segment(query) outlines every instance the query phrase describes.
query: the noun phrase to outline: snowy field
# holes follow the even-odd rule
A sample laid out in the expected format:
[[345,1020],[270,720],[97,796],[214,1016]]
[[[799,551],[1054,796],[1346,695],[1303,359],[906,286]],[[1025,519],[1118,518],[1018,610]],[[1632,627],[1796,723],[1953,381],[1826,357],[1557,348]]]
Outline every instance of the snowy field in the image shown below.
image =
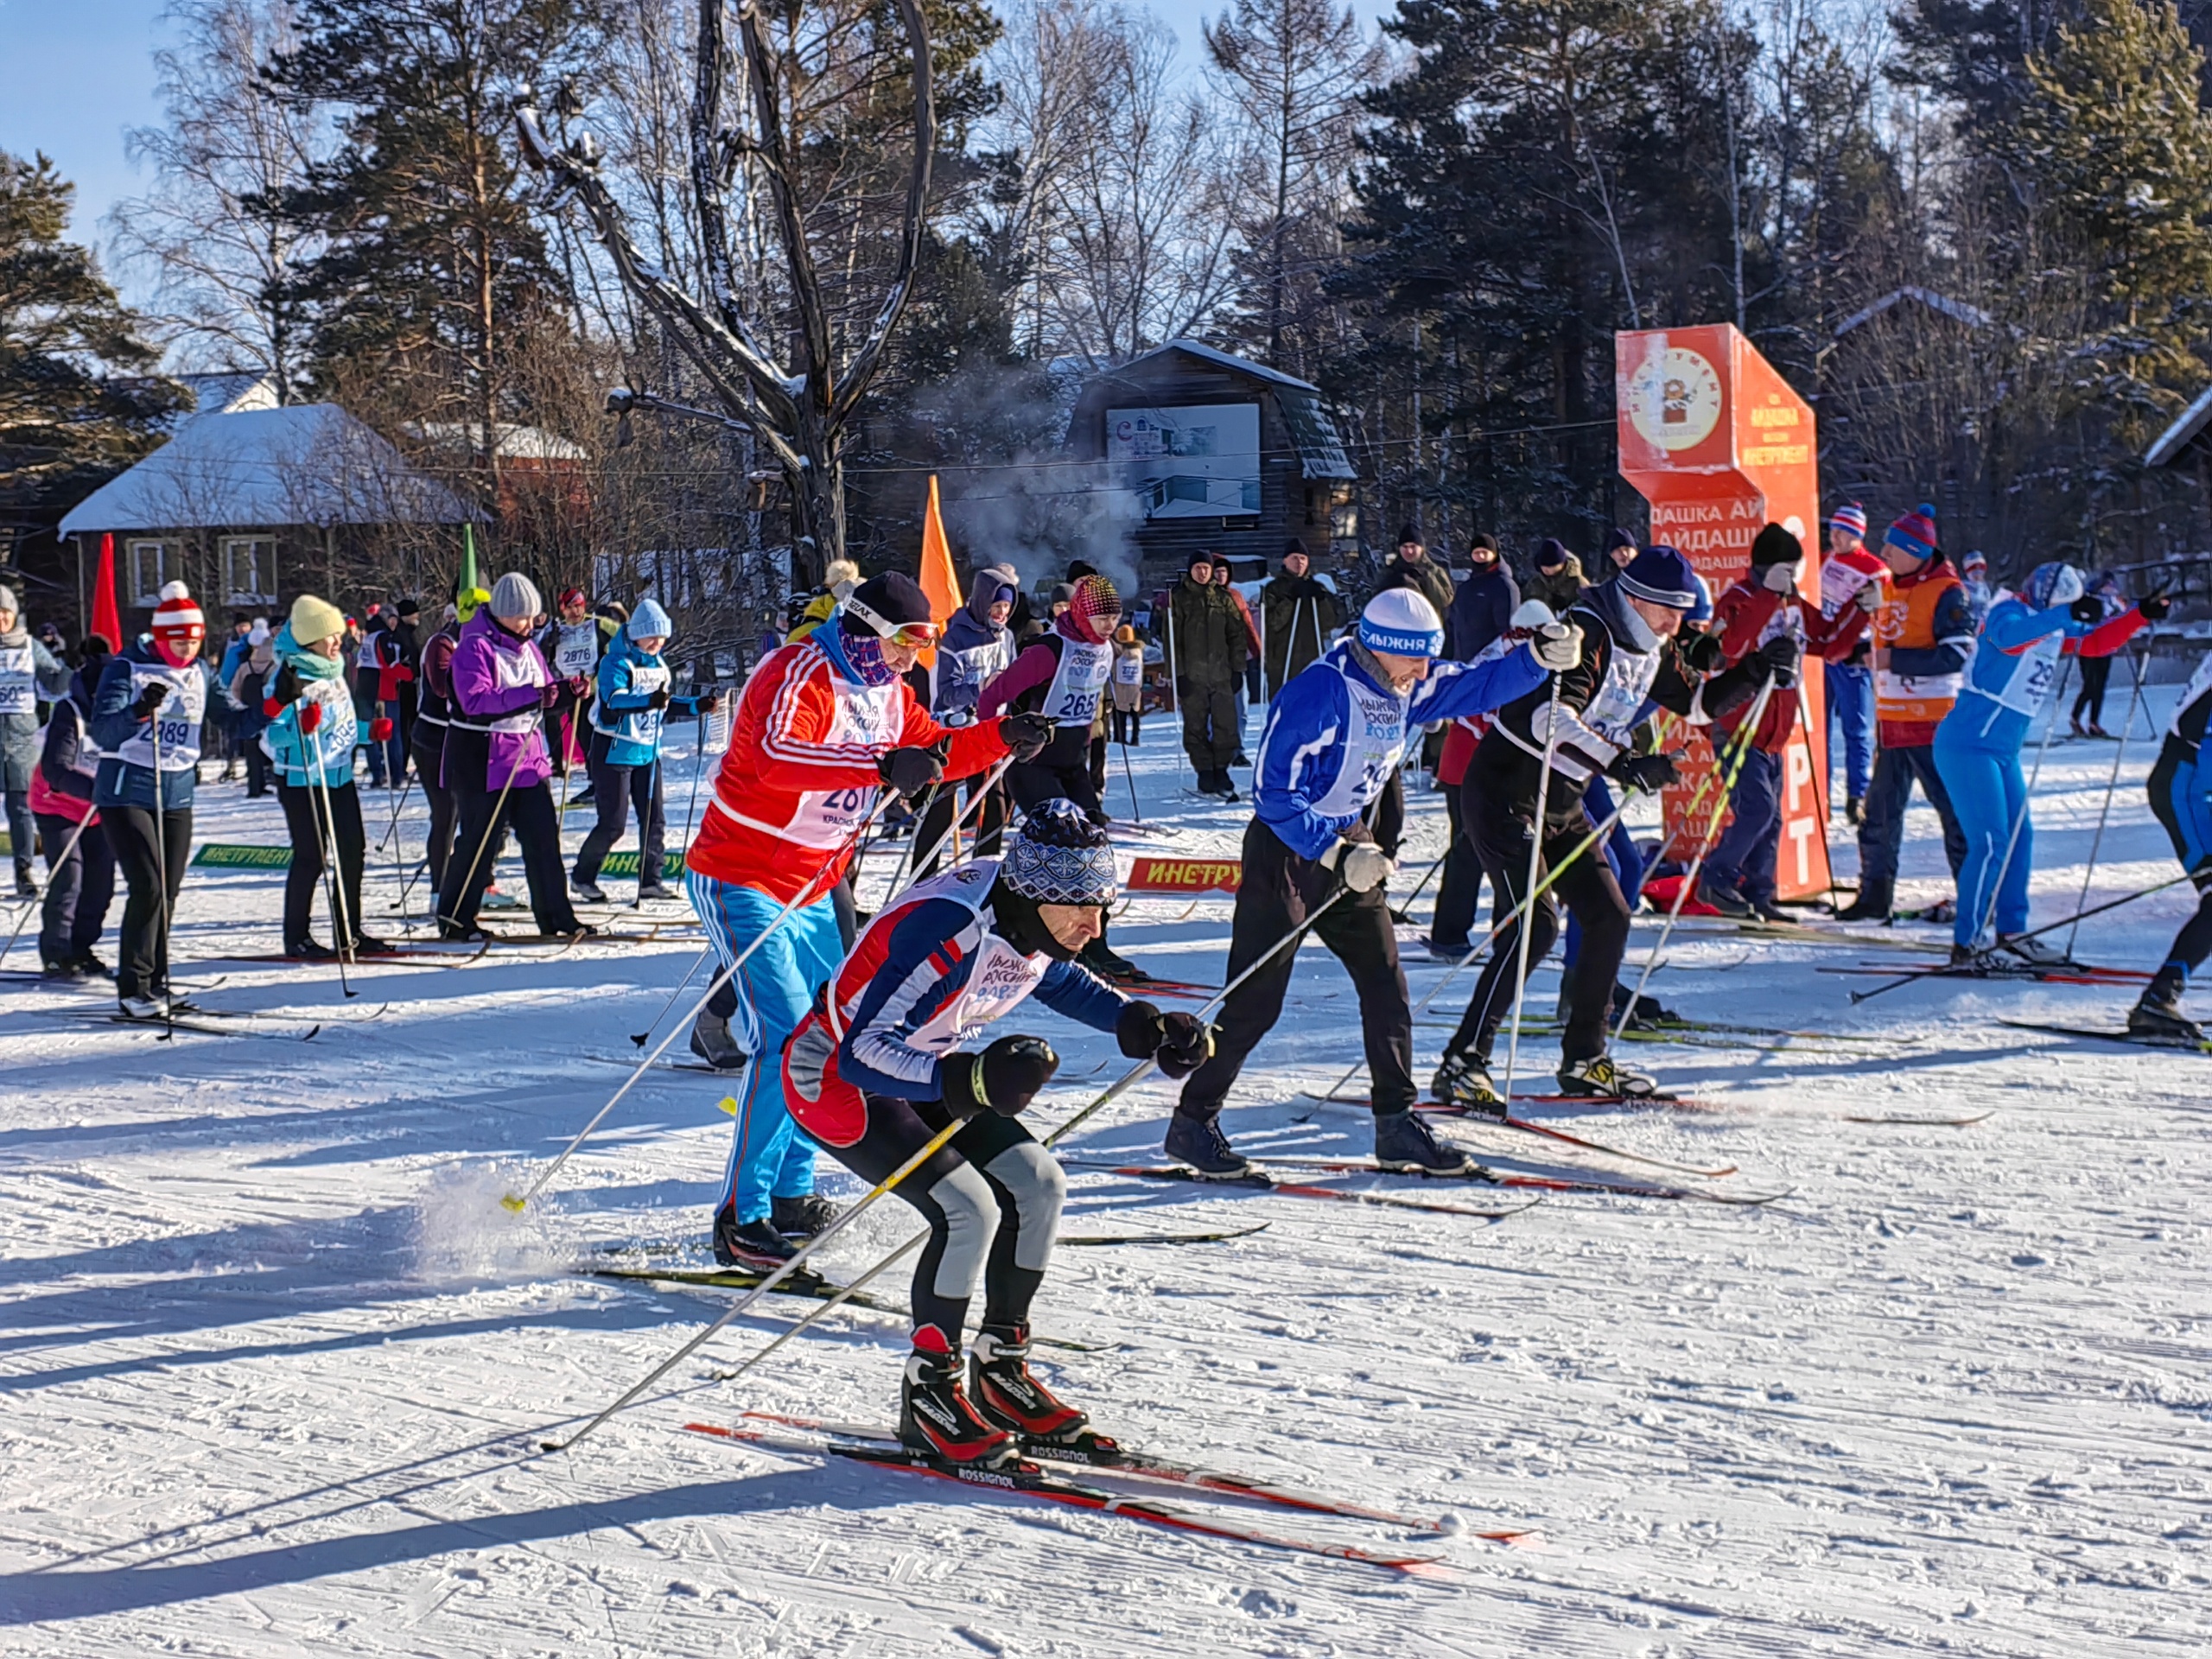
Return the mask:
[[[707,1207],[730,1134],[714,1077],[655,1071],[527,1216],[495,1203],[608,1098],[632,1045],[700,949],[696,933],[440,965],[364,966],[348,1004],[332,969],[232,960],[278,947],[278,876],[194,870],[184,890],[177,959],[209,1004],[324,1021],[316,1038],[156,1036],[82,1018],[111,1006],[94,992],[0,988],[0,1651],[41,1656],[516,1655],[2112,1655],[2212,1649],[2212,1059],[2018,1032],[1999,1016],[2117,1027],[2132,989],[1934,980],[1853,1007],[1847,965],[1916,959],[1897,931],[1857,945],[1775,941],[1704,925],[1677,938],[1652,988],[1690,1016],[1822,1033],[1770,1047],[1636,1044],[1625,1054],[1703,1109],[1576,1111],[1546,1120],[1653,1158],[1741,1170],[1696,1187],[1789,1196],[1765,1209],[1565,1193],[1501,1222],[1147,1183],[1075,1169],[1068,1234],[1268,1227],[1230,1243],[1064,1250],[1039,1303],[1039,1332],[1098,1347],[1042,1353],[1044,1368],[1109,1431],[1147,1449],[1535,1537],[1518,1546],[1431,1539],[1445,1563],[1409,1573],[1274,1552],[683,1433],[760,1409],[884,1421],[906,1340],[899,1318],[842,1309],[736,1386],[709,1382],[812,1304],[741,1320],[574,1453],[537,1455],[544,1431],[592,1414],[725,1306],[728,1294],[580,1276],[594,1259],[706,1265]],[[1348,982],[1309,944],[1285,1017],[1233,1095],[1226,1126],[1255,1154],[1365,1154],[1365,1115],[1313,1103],[1359,1052]],[[2038,919],[2074,909],[2114,749],[2054,744],[2037,794]],[[1188,796],[1171,721],[1155,716],[1135,760],[1150,851],[1232,852],[1246,812]],[[1116,925],[1116,945],[1161,976],[1219,982],[1230,905],[1153,899]],[[2139,712],[2090,897],[2115,897],[2177,873],[2140,791],[2156,749]],[[2151,968],[2191,902],[2183,886],[2086,924],[2082,960]],[[1068,1062],[1033,1119],[1056,1124],[1122,1069],[1110,1043],[1037,1007],[1023,1016]],[[1450,1127],[1498,1169],[1633,1180],[1675,1178],[1510,1130]],[[1062,1150],[1090,1160],[1153,1156],[1172,1095],[1156,1078],[1123,1097]],[[200,838],[280,843],[278,812],[232,784],[202,791]],[[856,1274],[914,1230],[888,1201],[823,1253],[834,1274]],[[1396,1537],[1378,1526],[1220,1504],[1249,1523],[1372,1545]],[[1939,897],[1940,848],[1925,808],[1914,813],[1901,904]],[[1443,841],[1441,797],[1421,795],[1402,893]],[[1493,1189],[1338,1177],[1334,1184],[1491,1205]],[[369,884],[372,925],[397,924],[389,853]],[[1522,1054],[1542,1084],[1557,1047],[1532,1038]],[[1853,1122],[1983,1115],[1968,1128]],[[690,772],[677,765],[671,793],[679,836]],[[1446,969],[1408,962],[1417,1001]],[[1420,1027],[1424,1084],[1444,1029]],[[390,797],[365,793],[373,839]],[[1431,1012],[1457,1016],[1464,979]]]

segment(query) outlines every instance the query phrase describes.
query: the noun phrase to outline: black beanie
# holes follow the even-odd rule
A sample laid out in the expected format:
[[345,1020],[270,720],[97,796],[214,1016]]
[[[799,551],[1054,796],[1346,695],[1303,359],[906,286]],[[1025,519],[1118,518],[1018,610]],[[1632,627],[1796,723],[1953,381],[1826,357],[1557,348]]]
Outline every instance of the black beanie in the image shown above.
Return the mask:
[[1637,550],[1638,544],[1637,538],[1622,528],[1615,527],[1609,531],[1605,543],[1605,551],[1609,554],[1616,549]]
[[1205,563],[1210,566],[1216,562],[1214,556],[1210,550],[1201,550],[1192,552],[1186,560],[1185,570],[1186,574],[1198,564]]
[[1493,537],[1486,533],[1477,533],[1471,537],[1469,547],[1471,552],[1477,550],[1487,550],[1494,555],[1498,551],[1497,544]]
[[1552,569],[1564,567],[1570,555],[1565,544],[1555,538],[1546,538],[1540,543],[1535,556],[1535,566],[1540,569]]
[[1770,523],[1758,532],[1751,545],[1750,557],[1752,569],[1802,562],[1803,549],[1799,538],[1780,524]]
[[1408,524],[1402,527],[1397,539],[1396,545],[1402,545],[1409,543],[1416,544],[1424,544],[1424,538],[1417,525]]
[[[899,572],[888,572],[868,579],[855,588],[847,601],[848,607],[861,607],[892,626],[932,620],[929,601],[917,582]],[[849,632],[871,633],[876,631],[855,616],[847,615],[842,621]]]

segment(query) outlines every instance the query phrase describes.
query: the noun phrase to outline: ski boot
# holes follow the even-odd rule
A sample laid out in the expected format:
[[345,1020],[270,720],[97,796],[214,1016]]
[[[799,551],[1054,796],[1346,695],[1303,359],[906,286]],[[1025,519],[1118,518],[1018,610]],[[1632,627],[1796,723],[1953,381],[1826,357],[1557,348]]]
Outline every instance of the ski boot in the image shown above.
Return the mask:
[[2007,937],[2000,936],[1997,942],[1998,949],[2032,965],[2042,967],[2062,967],[2075,965],[2066,953],[2039,938],[2017,935]]
[[353,957],[387,956],[397,954],[397,947],[390,941],[365,933],[357,933],[353,941],[351,948]]
[[1455,941],[1440,941],[1432,935],[1423,938],[1422,944],[1431,959],[1446,963],[1456,963],[1466,957],[1472,947],[1471,941],[1464,938]]
[[128,1019],[141,1020],[162,1020],[168,1014],[168,1006],[165,1000],[155,995],[120,996],[119,1007],[122,1014]]
[[979,1329],[969,1356],[967,1393],[976,1414],[990,1426],[1013,1433],[1025,1447],[1079,1451],[1099,1439],[1089,1429],[1087,1414],[1059,1400],[1027,1366],[1030,1351],[1027,1325],[984,1325]]
[[1750,902],[1758,918],[1768,924],[1794,925],[1798,920],[1771,899],[1750,898]]
[[2162,969],[2146,988],[2137,1003],[2129,1012],[2126,1027],[2131,1034],[2182,1041],[2202,1042],[2206,1039],[2202,1027],[2181,1013],[2180,996],[2185,981],[2171,969]]
[[1695,897],[1725,918],[1735,920],[1754,920],[1760,919],[1754,904],[1735,886],[1718,881],[1700,880]]
[[1376,1115],[1374,1121],[1376,1164],[1386,1171],[1441,1177],[1468,1177],[1483,1172],[1463,1149],[1438,1141],[1430,1125],[1415,1113],[1407,1110]]
[[795,1249],[766,1217],[741,1224],[737,1219],[735,1207],[733,1204],[716,1212],[713,1231],[713,1250],[717,1262],[721,1267],[773,1270],[796,1254]]
[[957,1353],[932,1351],[918,1346],[909,1354],[903,1373],[899,1439],[910,1448],[948,1463],[986,1468],[1001,1468],[1019,1461],[1019,1446],[1013,1433],[982,1419],[970,1403],[962,1385],[962,1365]]
[[63,961],[44,961],[39,972],[42,980],[59,982],[74,982],[85,977],[84,972],[75,963]]
[[1653,1078],[1619,1066],[1609,1055],[1601,1055],[1563,1063],[1556,1075],[1560,1094],[1570,1097],[1592,1099],[1649,1099],[1659,1094]]
[[695,1020],[690,1037],[690,1048],[694,1054],[718,1071],[741,1069],[748,1057],[730,1030],[728,1019],[703,1009]]
[[111,981],[115,978],[114,969],[94,953],[88,951],[73,960],[72,965],[86,976],[101,978]]
[[607,902],[605,893],[595,882],[572,878],[570,883],[571,894],[575,899],[592,904],[604,904]]
[[1451,1052],[1445,1056],[1431,1082],[1430,1096],[1438,1103],[1478,1115],[1502,1121],[1508,1114],[1508,1106],[1487,1070],[1487,1057]]
[[601,931],[598,926],[572,918],[568,927],[556,926],[545,930],[544,937],[548,939],[575,940],[580,941],[596,936]]
[[1205,1179],[1238,1179],[1252,1173],[1250,1162],[1233,1148],[1214,1118],[1198,1118],[1178,1110],[1173,1114],[1164,1143],[1165,1154]]
[[770,1224],[778,1233],[789,1238],[811,1238],[824,1230],[840,1214],[840,1207],[825,1198],[812,1194],[792,1197],[772,1196]]
[[638,902],[641,905],[647,902],[670,900],[675,896],[672,890],[662,883],[640,884],[637,895]]
[[1950,949],[1948,965],[1951,970],[1979,973],[1986,971],[1990,965],[1986,952],[1974,946],[1954,944]]
[[283,954],[287,959],[310,962],[328,961],[338,953],[311,938],[305,938],[285,944]]
[[1890,893],[1872,892],[1863,887],[1851,903],[1835,912],[1836,919],[1842,922],[1870,921],[1888,924],[1891,919],[1891,899]]

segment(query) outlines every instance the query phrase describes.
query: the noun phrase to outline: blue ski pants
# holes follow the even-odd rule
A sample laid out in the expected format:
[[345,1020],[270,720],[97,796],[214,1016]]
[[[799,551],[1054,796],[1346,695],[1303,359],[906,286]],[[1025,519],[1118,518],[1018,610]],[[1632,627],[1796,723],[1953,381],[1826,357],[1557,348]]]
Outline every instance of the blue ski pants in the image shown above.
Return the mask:
[[1958,868],[1955,944],[1973,948],[1990,943],[1979,936],[1994,906],[1995,929],[1999,935],[2024,931],[2029,916],[2029,878],[2032,868],[2033,830],[2018,738],[2025,723],[2005,721],[1987,735],[1974,735],[1967,723],[1953,718],[1939,726],[1931,750],[1965,842],[1965,855]]
[[1832,735],[1840,724],[1847,784],[1846,799],[1864,800],[1870,786],[1873,761],[1876,708],[1871,669],[1834,662],[1824,664],[1824,690],[1832,739],[1827,749],[1832,773],[1838,748]]
[[1777,887],[1776,870],[1782,819],[1781,791],[1783,756],[1753,747],[1745,753],[1730,798],[1732,819],[1713,846],[1701,875],[1701,884],[1732,889],[1757,905],[1773,905]]
[[[734,1206],[740,1224],[769,1217],[772,1197],[800,1198],[815,1191],[815,1148],[791,1120],[784,1096],[782,1063],[784,1045],[842,959],[843,948],[834,902],[826,895],[796,910],[747,960],[736,976],[737,1004],[730,1028],[748,1052],[734,1096],[738,1104],[731,1153],[715,1210]],[[706,930],[721,969],[728,966],[772,925],[783,908],[782,901],[749,887],[687,871],[686,893]]]

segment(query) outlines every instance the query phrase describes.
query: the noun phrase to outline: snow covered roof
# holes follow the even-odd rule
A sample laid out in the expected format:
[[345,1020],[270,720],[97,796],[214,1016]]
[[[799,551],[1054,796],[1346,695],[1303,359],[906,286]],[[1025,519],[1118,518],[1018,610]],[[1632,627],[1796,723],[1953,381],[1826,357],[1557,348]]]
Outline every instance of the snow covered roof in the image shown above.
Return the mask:
[[2152,442],[2144,456],[2145,466],[2160,468],[2175,461],[2205,429],[2209,422],[2212,422],[2212,388],[2199,395],[2177,418]]
[[[589,452],[579,444],[537,427],[506,422],[494,422],[493,429],[499,458],[505,460],[582,461],[589,459]],[[435,422],[422,423],[412,429],[428,442],[474,454],[481,450],[480,422]]]
[[1913,302],[1971,328],[1981,328],[1993,321],[1989,314],[1979,308],[1919,285],[1907,285],[1897,288],[1844,320],[1835,328],[1834,336],[1839,339],[1904,302]]
[[276,408],[281,403],[274,377],[256,371],[226,371],[183,373],[170,377],[187,388],[194,398],[194,414],[224,414]]
[[168,442],[88,496],[61,519],[60,533],[228,527],[463,523],[483,516],[452,491],[413,469],[389,442],[335,404],[317,404],[197,415],[182,423]]

